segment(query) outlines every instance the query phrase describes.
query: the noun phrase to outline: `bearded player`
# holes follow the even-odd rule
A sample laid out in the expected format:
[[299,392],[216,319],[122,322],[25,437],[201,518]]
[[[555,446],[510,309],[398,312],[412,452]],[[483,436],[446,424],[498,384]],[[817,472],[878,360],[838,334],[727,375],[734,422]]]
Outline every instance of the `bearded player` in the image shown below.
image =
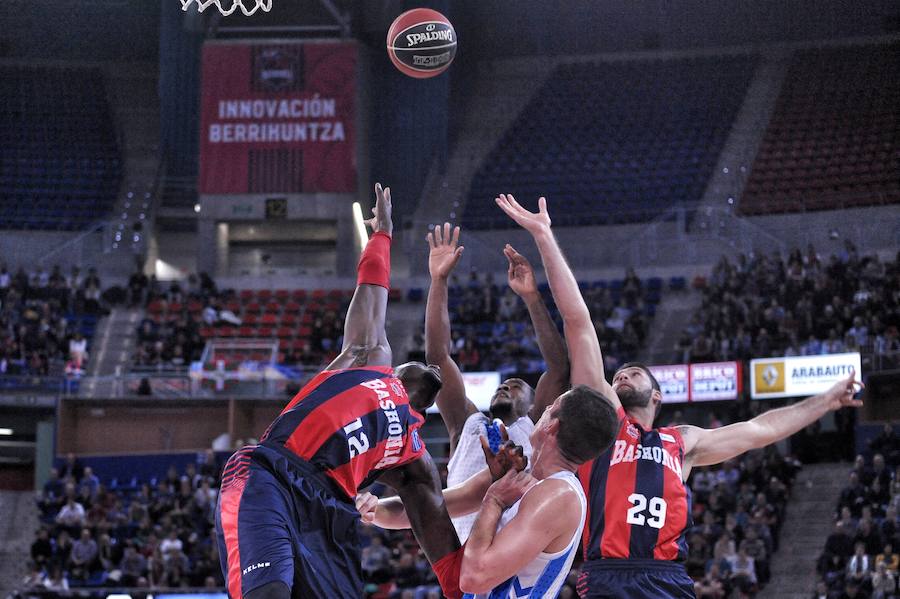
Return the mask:
[[[442,229],[439,225],[427,235],[429,246],[429,269],[431,280],[426,309],[426,361],[441,368],[443,385],[435,401],[450,435],[450,460],[448,464],[448,487],[459,485],[486,467],[480,436],[488,437],[492,450],[497,451],[501,438],[499,427],[501,422],[506,427],[510,439],[523,450],[526,458],[530,458],[532,450],[529,438],[546,407],[568,388],[569,366],[566,344],[559,333],[538,290],[532,267],[527,260],[508,244],[503,252],[508,261],[508,284],[526,305],[542,356],[547,366],[535,389],[519,378],[508,378],[498,387],[491,400],[489,416],[483,415],[467,397],[461,372],[449,353],[451,334],[448,306],[448,279],[463,253],[463,247],[458,245],[460,229],[445,222]],[[453,522],[461,541],[465,542],[474,523],[476,514],[454,517]]]
[[459,597],[458,574],[446,575],[448,559],[458,556],[459,543],[445,507],[438,473],[417,432],[425,419],[420,414],[431,405],[442,384],[439,369],[412,362],[391,369],[392,356],[384,326],[390,276],[391,212],[390,190],[376,185],[375,217],[368,222],[375,231],[362,254],[358,268],[358,284],[347,313],[342,351],[337,358],[293,398],[264,434],[259,445],[244,447],[233,455],[225,466],[215,525],[221,562],[230,599],[345,598],[362,597],[363,589],[359,541],[357,535],[359,516],[354,504],[357,489],[379,479],[394,487],[408,507],[412,528],[424,552],[433,565],[446,597]]
[[687,552],[685,533],[691,525],[690,490],[685,484],[692,467],[713,465],[788,437],[829,412],[846,406],[859,407],[863,403],[852,398],[864,386],[852,375],[821,394],[789,406],[769,411],[753,419],[712,430],[689,426],[653,428],[653,421],[663,398],[658,385],[647,367],[636,363],[624,365],[615,373],[611,387],[605,379],[601,352],[589,311],[552,232],[545,198],[539,198],[539,213],[532,213],[521,207],[511,195],[501,195],[495,200],[501,209],[535,238],[554,298],[564,322],[564,332],[570,352],[572,385],[588,385],[612,400],[622,420],[614,444],[597,459],[583,464],[577,472],[588,499],[588,516],[583,541],[585,559],[578,593],[585,598],[665,599],[694,597],[693,583],[683,565]]

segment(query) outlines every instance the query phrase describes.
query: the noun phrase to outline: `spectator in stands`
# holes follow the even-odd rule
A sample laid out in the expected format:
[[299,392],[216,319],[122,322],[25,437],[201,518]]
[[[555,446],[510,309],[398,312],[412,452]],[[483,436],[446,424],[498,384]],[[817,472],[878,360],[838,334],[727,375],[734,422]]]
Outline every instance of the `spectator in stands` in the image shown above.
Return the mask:
[[694,589],[698,599],[724,599],[726,592],[725,586],[722,581],[721,575],[716,564],[713,564],[709,570],[701,580],[695,583]]
[[30,550],[31,559],[36,566],[41,569],[51,561],[54,552],[53,545],[49,537],[49,531],[43,527],[38,532],[38,538],[32,544]]
[[87,359],[87,341],[80,332],[76,332],[75,334],[69,342],[69,357],[75,368],[81,370]]
[[133,307],[140,305],[146,300],[145,296],[147,288],[149,284],[149,279],[140,267],[133,273],[129,279],[128,284],[130,299],[130,305]]
[[891,542],[888,542],[884,547],[883,552],[878,554],[876,557],[875,562],[876,567],[882,564],[891,572],[896,575],[900,566],[900,556],[893,552],[893,546]]
[[865,552],[865,545],[861,542],[855,543],[855,549],[854,553],[847,562],[846,575],[849,581],[854,582],[859,586],[868,581],[870,574],[870,562],[869,557]]
[[96,542],[92,537],[90,529],[84,528],[81,532],[80,538],[73,543],[72,549],[68,566],[69,573],[74,578],[85,580],[89,575],[94,566],[98,556],[98,547]]
[[85,521],[85,511],[83,505],[75,501],[74,497],[69,497],[66,503],[62,508],[56,518],[57,523],[70,530],[79,531]]
[[871,577],[872,595],[872,599],[885,599],[893,596],[897,588],[895,573],[887,569],[885,563],[879,563]]
[[735,586],[745,592],[755,591],[757,583],[757,578],[754,559],[746,554],[746,548],[742,547],[734,557],[730,559],[732,574],[731,573],[732,580]]
[[44,586],[48,591],[67,592],[69,591],[69,582],[63,571],[62,567],[58,565],[54,565],[51,569],[50,572],[44,581]]
[[88,488],[88,493],[90,498],[95,498],[100,488],[100,482],[97,476],[93,473],[93,469],[90,467],[84,467],[83,475],[80,481],[80,488]]

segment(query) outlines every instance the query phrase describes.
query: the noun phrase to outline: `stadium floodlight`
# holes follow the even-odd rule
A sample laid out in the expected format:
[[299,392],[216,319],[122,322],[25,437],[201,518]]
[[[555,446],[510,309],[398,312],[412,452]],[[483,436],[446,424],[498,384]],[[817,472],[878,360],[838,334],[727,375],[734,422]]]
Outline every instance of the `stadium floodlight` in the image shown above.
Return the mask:
[[13,429],[9,428],[0,428],[0,435],[7,436],[9,436],[13,434]]
[[357,229],[360,247],[360,251],[363,251],[368,241],[368,237],[360,203],[355,201],[352,206],[354,221]]

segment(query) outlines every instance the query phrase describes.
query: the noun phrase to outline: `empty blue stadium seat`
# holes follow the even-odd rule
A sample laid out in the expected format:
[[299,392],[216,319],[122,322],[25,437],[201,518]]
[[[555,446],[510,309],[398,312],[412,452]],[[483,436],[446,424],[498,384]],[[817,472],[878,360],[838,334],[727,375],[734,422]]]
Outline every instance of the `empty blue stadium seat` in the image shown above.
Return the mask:
[[75,230],[82,229],[104,217],[113,206],[122,178],[121,161],[101,71],[93,68],[1,67],[0,72],[0,146],[4,147],[0,161],[0,202],[6,206],[0,212],[0,228],[25,230],[42,229]]
[[463,223],[471,229],[515,226],[490,200],[501,192],[511,193],[533,209],[540,195],[550,198],[554,224],[564,226],[650,221],[671,207],[699,201],[746,91],[757,60],[752,56],[740,56],[642,60],[610,63],[580,63],[559,65],[511,125],[473,177]]

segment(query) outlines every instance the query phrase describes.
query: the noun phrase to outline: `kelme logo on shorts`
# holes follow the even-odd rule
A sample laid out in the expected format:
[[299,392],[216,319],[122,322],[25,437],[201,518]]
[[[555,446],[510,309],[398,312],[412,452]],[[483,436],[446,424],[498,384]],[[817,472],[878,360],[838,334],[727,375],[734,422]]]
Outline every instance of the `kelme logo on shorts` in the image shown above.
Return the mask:
[[251,565],[244,569],[242,573],[245,575],[252,571],[266,567],[270,567],[271,563],[269,562],[260,562],[254,565]]

